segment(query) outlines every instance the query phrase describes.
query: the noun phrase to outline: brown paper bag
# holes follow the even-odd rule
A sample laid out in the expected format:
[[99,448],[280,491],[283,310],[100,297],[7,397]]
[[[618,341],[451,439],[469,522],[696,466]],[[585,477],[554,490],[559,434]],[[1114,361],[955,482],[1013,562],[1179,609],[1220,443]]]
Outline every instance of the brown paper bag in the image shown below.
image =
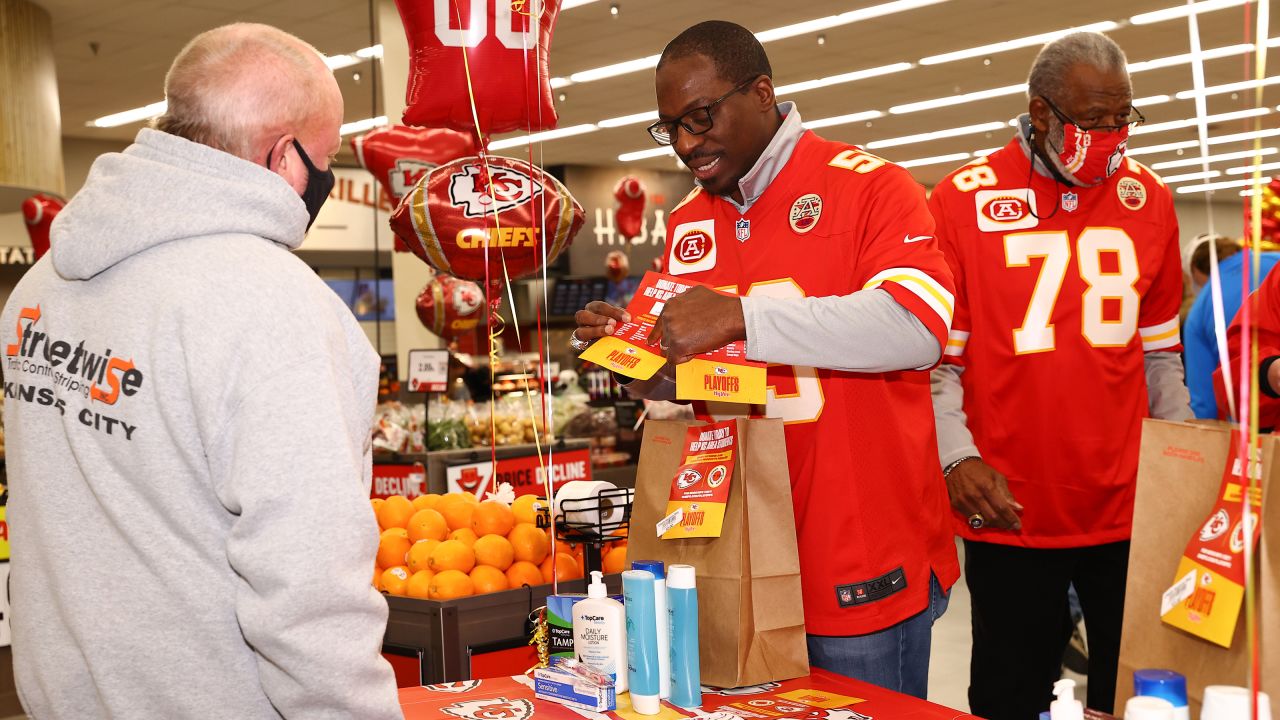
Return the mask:
[[[1174,583],[1179,560],[1191,536],[1203,526],[1214,504],[1228,457],[1233,454],[1229,428],[1146,419],[1143,426],[1115,708],[1120,709],[1133,693],[1132,672],[1144,668],[1167,668],[1186,675],[1191,718],[1199,717],[1205,685],[1222,684],[1247,686],[1249,669],[1244,608],[1229,650],[1160,622],[1161,595]],[[1262,441],[1263,501],[1258,563],[1258,625],[1262,651],[1262,690],[1280,697],[1280,494],[1280,466],[1280,436],[1265,436]]]
[[692,422],[646,421],[628,542],[630,559],[657,559],[669,564],[692,564],[697,572],[701,682],[718,687],[736,687],[805,676],[809,671],[796,538],[782,421],[774,419],[737,420],[739,444],[721,538],[658,540],[656,526],[665,515],[673,479],[682,459],[687,428]]

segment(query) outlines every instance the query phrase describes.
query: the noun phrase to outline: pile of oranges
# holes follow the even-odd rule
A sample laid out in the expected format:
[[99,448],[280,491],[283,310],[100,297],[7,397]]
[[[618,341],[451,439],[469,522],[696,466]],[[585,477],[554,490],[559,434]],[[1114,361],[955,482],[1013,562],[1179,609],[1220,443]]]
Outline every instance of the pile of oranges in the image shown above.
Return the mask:
[[[532,495],[520,496],[511,506],[498,501],[480,501],[471,493],[451,493],[444,495],[428,494],[410,500],[400,495],[371,501],[381,532],[372,585],[388,594],[436,600],[447,600],[551,582],[553,571],[559,581],[583,578],[582,546],[561,542],[553,559],[550,534],[536,525],[538,513],[547,506],[546,500]],[[625,539],[611,544],[602,561],[606,572],[620,572],[625,562]]]

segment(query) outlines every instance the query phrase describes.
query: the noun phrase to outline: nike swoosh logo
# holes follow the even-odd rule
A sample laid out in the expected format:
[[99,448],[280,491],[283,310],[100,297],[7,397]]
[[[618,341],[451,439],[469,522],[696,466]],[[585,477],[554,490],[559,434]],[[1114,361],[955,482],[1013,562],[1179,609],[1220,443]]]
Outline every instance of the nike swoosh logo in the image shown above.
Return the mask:
[[934,236],[921,235],[923,236],[912,236],[908,235],[904,237],[904,243],[912,243],[932,238]]
[[898,584],[902,579],[902,577],[901,576],[891,581],[891,584],[894,585]]

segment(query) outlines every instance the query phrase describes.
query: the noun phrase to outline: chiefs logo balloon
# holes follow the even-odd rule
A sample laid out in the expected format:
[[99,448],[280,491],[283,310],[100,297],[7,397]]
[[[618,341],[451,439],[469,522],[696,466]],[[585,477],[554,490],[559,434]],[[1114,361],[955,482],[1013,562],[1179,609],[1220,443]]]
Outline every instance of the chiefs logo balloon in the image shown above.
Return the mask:
[[545,260],[550,263],[568,246],[584,221],[584,211],[560,182],[539,168],[524,161],[502,157],[489,157],[487,161],[475,157],[462,159],[428,170],[392,214],[391,228],[413,253],[438,270],[468,280],[502,282],[504,264],[511,280],[536,272]]
[[643,184],[636,178],[628,176],[622,178],[615,188],[614,197],[619,203],[615,216],[618,233],[625,239],[629,239],[637,237],[641,234],[643,222],[643,216],[646,200],[646,194]]
[[374,175],[389,195],[398,201],[413,187],[427,170],[459,158],[475,154],[477,150],[474,135],[436,128],[421,129],[402,126],[385,126],[353,138],[351,145],[359,164]]
[[483,136],[520,130],[528,132],[555,128],[557,121],[549,83],[548,59],[552,33],[560,3],[543,0],[471,0],[466,4],[453,0],[395,0],[408,39],[410,68],[403,119],[407,125],[451,128],[458,131],[478,130]]
[[480,288],[474,283],[443,274],[437,274],[424,288],[416,300],[416,312],[423,325],[437,335],[448,340],[475,329],[482,316],[481,309],[485,303],[484,295]]
[[24,200],[22,210],[33,249],[35,259],[39,260],[49,249],[50,245],[49,232],[53,220],[66,203],[59,198],[45,194],[39,193]]

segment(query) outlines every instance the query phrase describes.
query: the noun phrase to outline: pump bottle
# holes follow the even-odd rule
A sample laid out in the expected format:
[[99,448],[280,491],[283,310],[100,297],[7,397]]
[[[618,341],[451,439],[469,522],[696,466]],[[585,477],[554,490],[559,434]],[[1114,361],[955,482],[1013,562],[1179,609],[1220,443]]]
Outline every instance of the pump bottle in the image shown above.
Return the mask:
[[601,571],[592,571],[592,583],[588,587],[588,597],[573,605],[572,620],[575,652],[578,660],[596,671],[609,676],[614,680],[616,694],[627,692],[628,681],[626,625],[624,605],[608,596]]

